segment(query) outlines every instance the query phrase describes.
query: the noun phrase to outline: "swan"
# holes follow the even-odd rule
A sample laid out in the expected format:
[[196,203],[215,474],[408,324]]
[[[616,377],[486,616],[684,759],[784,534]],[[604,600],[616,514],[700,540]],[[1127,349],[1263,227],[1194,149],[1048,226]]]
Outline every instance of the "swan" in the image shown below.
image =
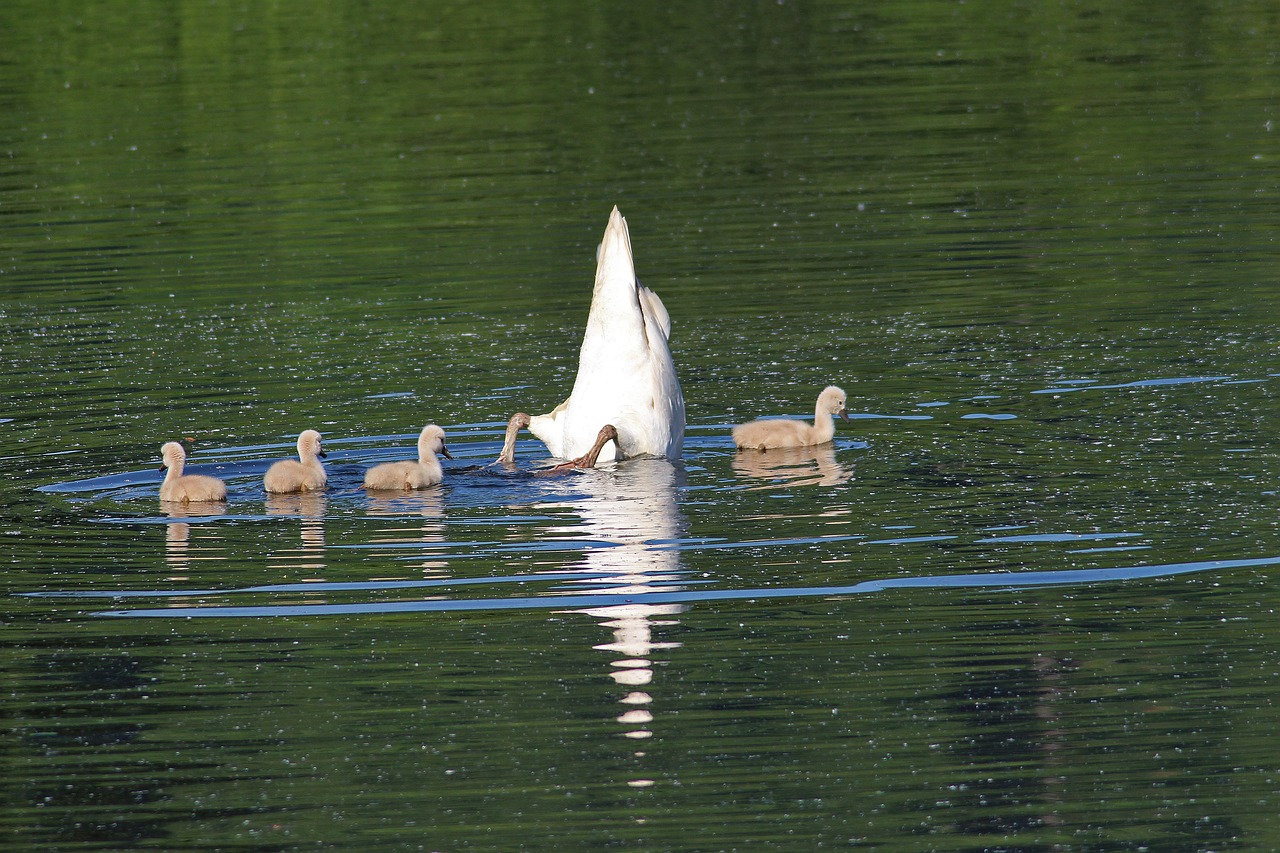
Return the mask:
[[364,488],[368,490],[407,490],[422,489],[443,482],[443,471],[436,454],[440,453],[449,459],[453,458],[445,446],[445,431],[436,424],[428,424],[422,431],[418,440],[418,461],[399,461],[380,464],[367,470],[364,481]]
[[502,449],[496,461],[506,465],[512,465],[515,461],[514,452],[517,435],[520,429],[529,427],[531,418],[527,413],[518,412],[509,419]]
[[300,434],[297,443],[299,460],[287,459],[277,461],[269,468],[264,477],[264,485],[267,492],[275,493],[313,492],[323,490],[327,483],[327,474],[319,459],[326,456],[322,449],[322,438],[320,433],[309,428]]
[[593,297],[580,350],[578,371],[570,397],[549,413],[530,418],[529,428],[557,458],[572,459],[588,452],[604,424],[613,424],[618,437],[599,454],[602,460],[648,455],[677,459],[681,454],[685,427],[685,405],[669,347],[670,317],[659,297],[636,279],[627,223],[615,205],[599,247]]
[[161,468],[166,474],[159,491],[159,499],[163,502],[179,502],[183,503],[204,502],[218,502],[226,500],[227,490],[225,483],[218,478],[195,474],[183,474],[187,452],[179,442],[170,441],[164,444],[161,449],[163,464]]
[[833,414],[847,421],[846,393],[837,386],[827,386],[818,397],[815,408],[815,416],[813,425],[798,420],[769,418],[757,420],[735,426],[732,430],[733,441],[739,450],[749,449],[758,450],[787,447],[803,447],[823,444],[833,440],[835,429]]

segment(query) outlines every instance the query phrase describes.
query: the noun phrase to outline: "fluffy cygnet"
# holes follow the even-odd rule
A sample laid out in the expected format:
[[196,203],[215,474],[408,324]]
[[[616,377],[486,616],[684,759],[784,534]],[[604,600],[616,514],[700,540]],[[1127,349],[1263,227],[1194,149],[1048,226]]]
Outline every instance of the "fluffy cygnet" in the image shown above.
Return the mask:
[[528,427],[530,423],[530,416],[526,413],[518,412],[510,418],[506,431],[503,447],[496,461],[505,464],[515,464],[514,449],[519,430]]
[[423,429],[418,440],[418,460],[384,463],[370,468],[366,473],[363,486],[368,490],[393,490],[397,491],[421,489],[440,483],[443,479],[443,471],[436,454],[440,453],[449,459],[453,458],[445,446],[445,431],[440,427],[431,423]]
[[161,449],[163,464],[161,470],[165,470],[166,474],[159,491],[160,501],[189,503],[196,502],[214,502],[225,501],[227,494],[226,484],[221,480],[210,476],[183,473],[186,457],[186,451],[180,443],[171,441],[164,444]]
[[309,429],[300,434],[297,442],[298,460],[286,459],[278,461],[269,468],[264,477],[264,485],[267,492],[274,493],[286,493],[320,491],[327,486],[327,474],[319,459],[326,456],[322,449],[322,438],[319,432]]
[[731,431],[736,448],[762,450],[773,448],[814,446],[833,440],[835,429],[833,414],[847,421],[846,393],[836,386],[827,386],[817,398],[814,424],[790,419],[762,419],[736,426]]

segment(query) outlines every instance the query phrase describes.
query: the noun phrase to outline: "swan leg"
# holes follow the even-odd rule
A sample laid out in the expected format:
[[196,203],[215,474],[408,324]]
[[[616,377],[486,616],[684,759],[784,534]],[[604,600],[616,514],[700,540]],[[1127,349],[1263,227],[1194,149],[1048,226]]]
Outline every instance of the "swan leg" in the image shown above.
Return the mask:
[[587,453],[575,459],[563,462],[546,470],[550,472],[557,472],[593,468],[602,449],[610,441],[616,441],[618,436],[616,428],[611,424],[606,424],[599,432],[595,443]]

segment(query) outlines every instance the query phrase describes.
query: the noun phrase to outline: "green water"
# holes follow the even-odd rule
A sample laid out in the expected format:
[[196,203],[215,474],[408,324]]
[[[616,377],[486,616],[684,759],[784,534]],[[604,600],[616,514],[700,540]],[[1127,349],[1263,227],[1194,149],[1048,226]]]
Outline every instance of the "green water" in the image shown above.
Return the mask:
[[[20,2],[0,5],[0,556],[5,566],[0,642],[0,837],[6,850],[810,850],[1266,850],[1280,847],[1280,722],[1276,712],[1277,368],[1277,12],[1267,4],[902,3],[646,6],[141,3],[94,6]],[[640,459],[565,479],[533,477],[545,449],[523,437],[518,472],[488,469],[512,411],[547,412],[571,389],[599,239],[613,204],[628,217],[639,277],[665,300],[690,423],[679,463]],[[760,457],[733,452],[728,425],[763,414],[803,416],[829,382],[847,389],[852,417],[828,449]],[[367,464],[406,456],[425,422],[444,425],[453,454],[443,487],[389,500],[358,489]],[[156,501],[160,444],[190,436],[193,463],[228,480],[226,512],[175,518]],[[320,499],[267,498],[260,475],[309,426],[325,433],[331,489]]]

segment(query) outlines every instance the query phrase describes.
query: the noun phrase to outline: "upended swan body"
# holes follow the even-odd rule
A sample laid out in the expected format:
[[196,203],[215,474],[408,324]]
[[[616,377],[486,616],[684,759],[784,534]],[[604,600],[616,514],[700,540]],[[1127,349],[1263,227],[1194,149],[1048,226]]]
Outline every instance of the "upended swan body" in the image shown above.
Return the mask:
[[418,440],[418,461],[401,461],[379,464],[369,469],[365,475],[364,488],[368,490],[387,490],[406,491],[426,488],[442,482],[443,472],[437,453],[453,459],[445,445],[445,431],[437,425],[429,424],[422,431]]
[[326,456],[322,449],[322,437],[318,431],[307,429],[300,434],[297,443],[298,459],[286,459],[278,461],[269,468],[264,477],[264,487],[267,492],[275,493],[314,492],[324,490],[327,483],[327,474],[320,460]]
[[732,436],[737,449],[764,450],[774,448],[815,446],[832,441],[835,430],[833,415],[847,421],[846,393],[836,386],[828,386],[821,392],[816,402],[814,424],[809,424],[803,421],[781,418],[760,419],[736,426],[732,429]]
[[532,417],[528,426],[554,456],[566,459],[583,456],[592,448],[603,425],[612,424],[619,434],[600,451],[600,461],[647,455],[677,459],[682,451],[685,422],[685,405],[669,346],[670,318],[660,298],[636,279],[627,223],[614,206],[598,252],[593,297],[580,350],[578,371],[570,397],[549,413]]
[[161,449],[163,464],[162,469],[166,474],[159,491],[159,499],[163,502],[197,503],[226,501],[227,489],[224,481],[211,476],[183,473],[186,457],[185,449],[180,443],[171,441],[164,444]]

